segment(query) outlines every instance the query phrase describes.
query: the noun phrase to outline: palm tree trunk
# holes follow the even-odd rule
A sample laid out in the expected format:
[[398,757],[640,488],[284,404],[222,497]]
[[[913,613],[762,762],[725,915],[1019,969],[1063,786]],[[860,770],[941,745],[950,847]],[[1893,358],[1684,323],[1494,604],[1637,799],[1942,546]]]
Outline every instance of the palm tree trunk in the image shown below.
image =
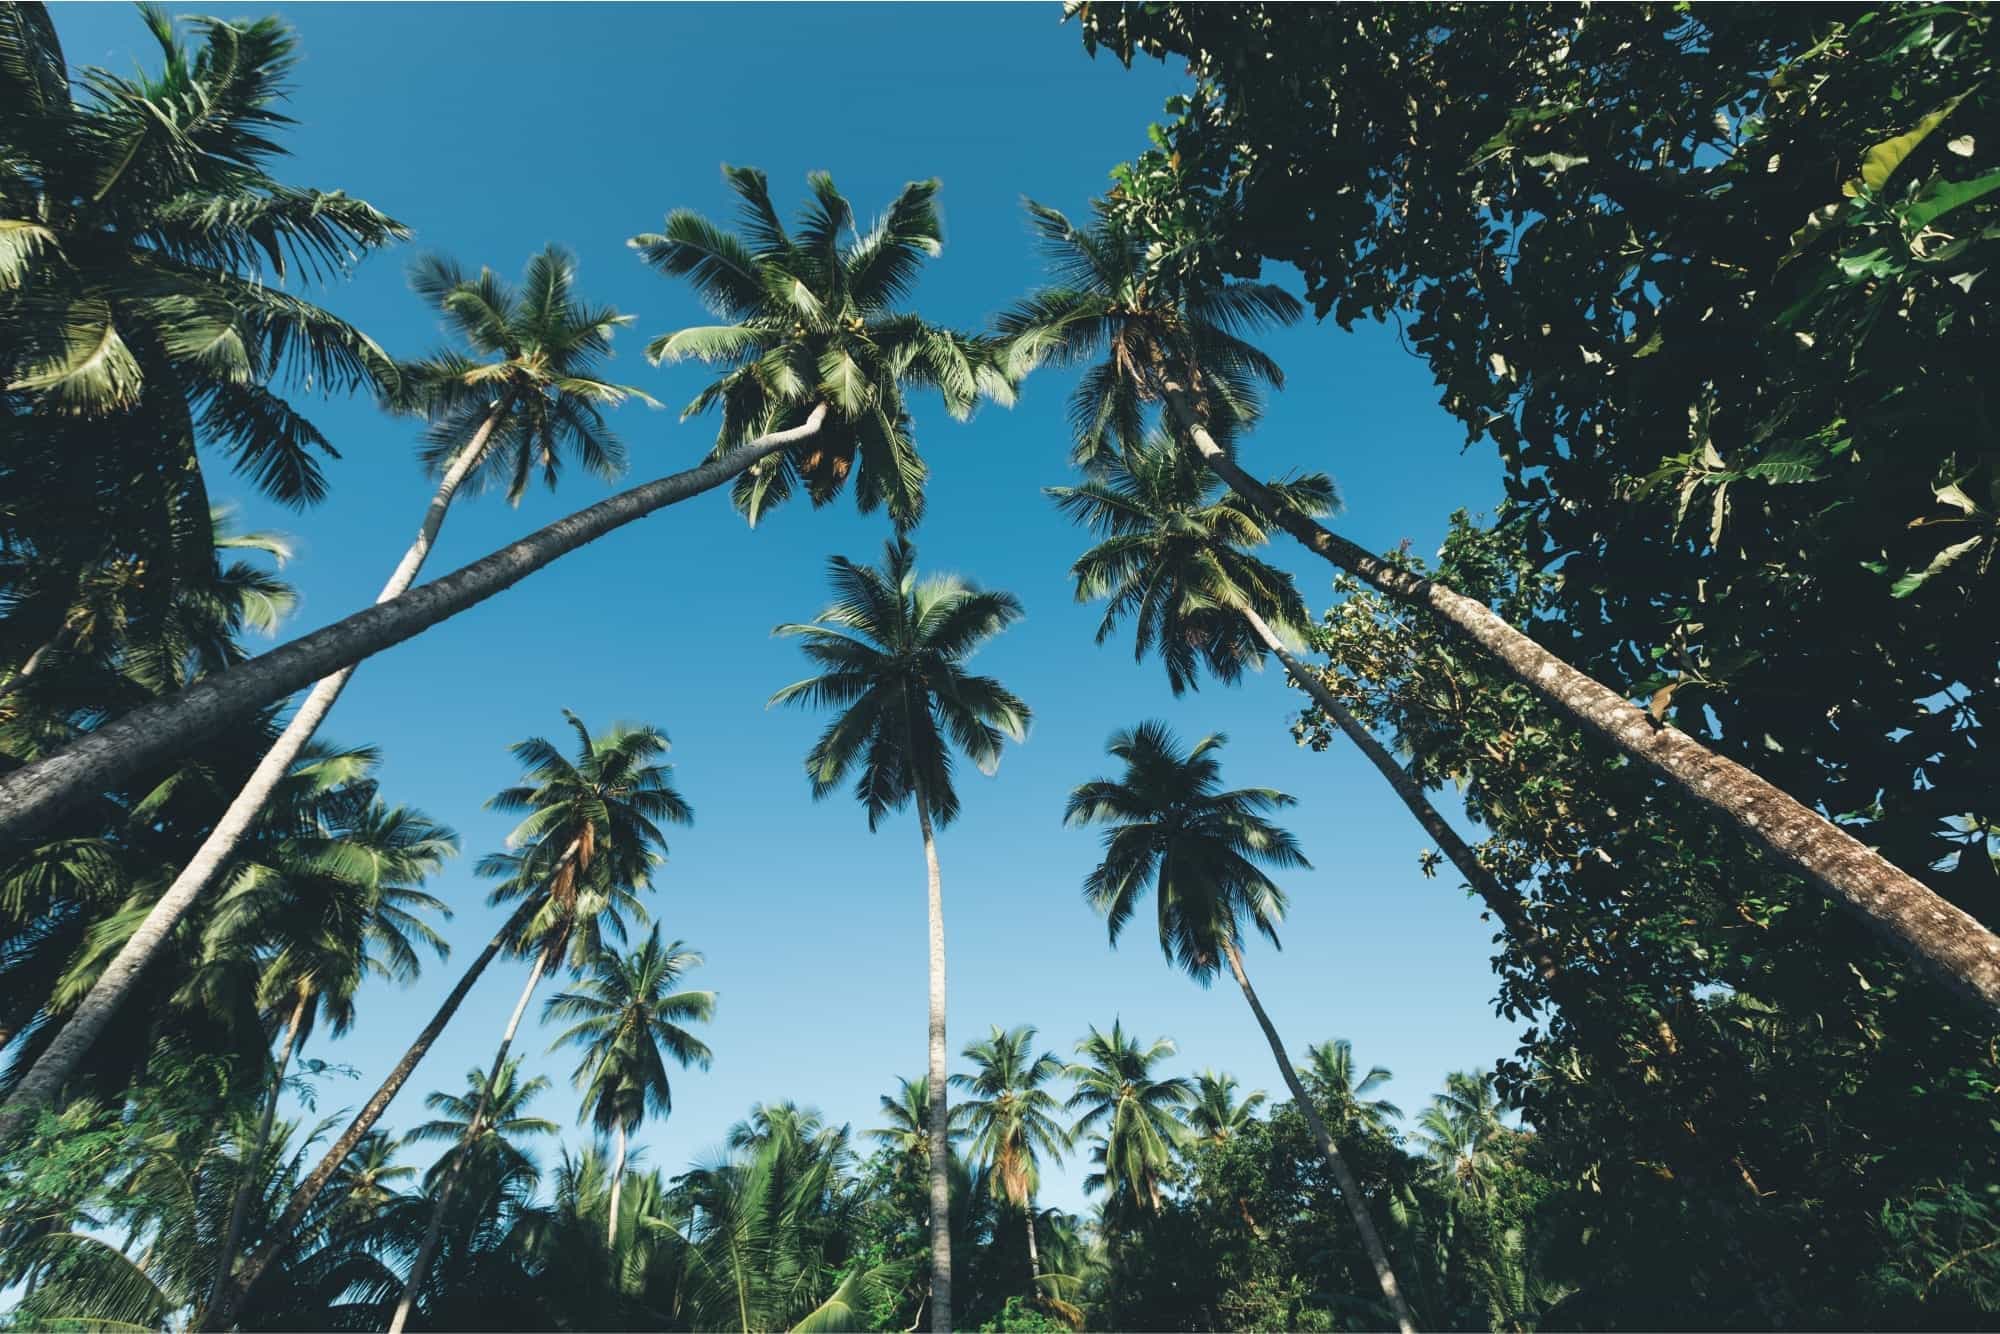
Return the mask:
[[1039,1280],[1040,1276],[1037,1231],[1037,1218],[1032,1195],[1029,1196],[1026,1208],[1026,1229],[1031,1279],[1031,1297],[1039,1296]]
[[827,408],[820,404],[800,426],[768,434],[698,466],[631,489],[563,518],[470,564],[160,700],[142,706],[90,732],[44,760],[0,776],[0,842],[15,837],[150,764],[184,752],[201,739],[320,678],[353,665],[494,596],[574,550],[658,510],[716,488],[760,460],[815,434],[827,419]]
[[1579,671],[1516,629],[1482,603],[1385,562],[1277,501],[1263,485],[1247,475],[1202,426],[1180,386],[1170,382],[1164,387],[1170,412],[1195,443],[1209,469],[1312,551],[1399,602],[1436,612],[1452,629],[1484,647],[1503,666],[1574,724],[1597,734],[1690,796],[1712,807],[1785,866],[1808,878],[1936,980],[1976,1004],[2000,1009],[2000,937],[1843,830],[1742,766],[1714,753],[1677,728],[1661,725],[1627,699]]
[[1228,963],[1262,1029],[1282,1075],[1330,1167],[1374,1269],[1383,1294],[1396,1318],[1401,1334],[1414,1334],[1415,1324],[1356,1179],[1327,1130],[1317,1108],[1303,1086],[1279,1036],[1250,983],[1234,941],[1226,941],[1223,947]]
[[615,1125],[615,1153],[611,1181],[607,1235],[607,1251],[614,1250],[617,1236],[624,1171],[627,1153],[627,1139],[625,1126],[622,1119]]
[[529,1002],[549,962],[550,945],[538,950],[533,966],[503,1034],[475,1111],[459,1144],[458,1157],[446,1174],[433,1208],[425,1238],[407,1276],[401,1296],[387,1334],[402,1334],[439,1244],[447,1208],[484,1127],[484,1121],[509,1050]]
[[1545,983],[1560,988],[1563,975],[1542,932],[1527,921],[1520,897],[1483,866],[1471,848],[1430,802],[1425,792],[1392,755],[1324,684],[1319,674],[1293,656],[1268,623],[1252,609],[1238,608],[1264,645],[1284,667],[1292,680],[1327,714],[1383,776],[1442,852],[1456,867],[1513,940],[1529,955]]
[[28,684],[54,654],[62,649],[72,633],[72,628],[67,619],[56,634],[36,648],[29,656],[12,678],[0,684],[0,700]]
[[512,939],[534,906],[532,899],[517,909],[477,956],[390,1073],[310,1173],[299,1184],[263,1245],[248,1259],[210,1308],[200,1327],[211,1334],[231,1328],[254,1287],[274,1259],[291,1244],[292,1235],[342,1163],[380,1119],[459,1008],[488,965]]
[[931,1327],[935,1334],[952,1334],[951,1287],[952,1270],[948,1160],[949,1150],[946,1071],[946,961],[942,903],[941,878],[927,796],[919,782],[915,792],[928,874],[928,1000],[929,1228],[932,1256]]
[[[349,665],[317,682],[188,862],[84,998],[45,1053],[26,1074],[0,1117],[0,1141],[7,1137],[8,1116],[25,1095],[38,1098],[54,1092],[93,1043],[172,930],[237,849],[350,680],[356,666]],[[495,406],[451,463],[430,501],[418,533],[378,595],[376,606],[392,601],[410,588],[433,546],[460,485],[483,456],[508,407],[504,401]]]
[[233,1272],[262,1156],[269,1139],[285,1077],[311,998],[310,991],[301,989],[289,1017],[284,1039],[270,1088],[267,1094],[251,1152],[243,1163],[241,1181],[236,1192],[224,1240],[220,1250],[209,1305],[213,1306],[221,1297]]

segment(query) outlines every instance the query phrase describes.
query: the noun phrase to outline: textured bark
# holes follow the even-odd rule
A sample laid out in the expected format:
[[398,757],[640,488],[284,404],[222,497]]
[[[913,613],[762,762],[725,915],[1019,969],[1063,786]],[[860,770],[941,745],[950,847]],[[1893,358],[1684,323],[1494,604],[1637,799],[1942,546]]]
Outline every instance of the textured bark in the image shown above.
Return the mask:
[[1395,1316],[1401,1334],[1415,1334],[1415,1323],[1358,1183],[1327,1130],[1317,1108],[1298,1077],[1278,1033],[1261,1004],[1246,974],[1234,941],[1224,943],[1224,954],[1263,1032],[1293,1098],[1307,1120],[1321,1152],[1329,1164],[1344,1202],[1360,1235],[1386,1301]]
[[466,566],[178,692],[125,714],[37,763],[0,776],[0,842],[17,837],[150,764],[184,753],[195,743],[320,678],[350,666],[490,598],[570,552],[662,508],[716,488],[759,460],[813,435],[827,418],[822,404],[800,426],[758,438],[724,456],[634,488],[561,519]]
[[929,1227],[932,1255],[931,1329],[937,1334],[948,1334],[952,1331],[950,1218],[949,1211],[946,1015],[946,963],[940,870],[926,795],[920,785],[915,795],[925,853],[928,881],[928,963],[929,985],[928,1043],[929,1148]]
[[264,1243],[242,1266],[200,1325],[211,1333],[231,1328],[257,1282],[277,1256],[292,1244],[294,1231],[347,1157],[376,1124],[413,1073],[488,966],[522,926],[533,904],[525,902],[489,941],[391,1072],[314,1168],[299,1185]]
[[1038,1296],[1040,1275],[1036,1212],[1033,1199],[1031,1196],[1026,1205],[1026,1228],[1029,1260],[1031,1275],[1031,1296]]
[[1190,435],[1209,469],[1309,549],[1399,602],[1431,610],[1455,631],[1486,649],[1498,663],[1573,723],[1596,734],[1720,814],[1785,866],[1810,880],[1936,980],[1976,1004],[2000,1010],[2000,937],[1858,840],[1741,765],[1715,754],[1680,730],[1656,723],[1649,714],[1548,651],[1479,602],[1385,562],[1276,501],[1267,488],[1244,472],[1201,425],[1181,389],[1167,386],[1169,409]]
[[624,1171],[627,1154],[627,1139],[625,1126],[622,1120],[615,1125],[615,1153],[611,1179],[608,1222],[606,1243],[608,1252],[614,1250],[617,1237]]
[[225,1235],[218,1257],[215,1282],[210,1293],[210,1306],[220,1298],[234,1269],[263,1153],[268,1142],[285,1077],[311,998],[311,993],[301,989],[290,1013],[282,1046],[250,1153],[243,1160],[241,1181],[235,1194]]
[[550,945],[538,950],[530,973],[504,1031],[473,1115],[458,1146],[458,1154],[439,1189],[423,1242],[406,1277],[404,1289],[388,1329],[388,1334],[403,1334],[420,1289],[440,1243],[447,1210],[463,1172],[484,1129],[485,1118],[491,1107],[492,1095],[528,1004],[549,963]]
[[[317,682],[188,862],[94,984],[48,1048],[24,1076],[0,1118],[0,1140],[4,1140],[12,1124],[9,1118],[54,1095],[96,1040],[180,920],[232,857],[339,697],[356,668],[349,666]],[[376,599],[377,607],[407,592],[432,548],[459,487],[484,455],[505,409],[504,403],[489,414],[449,467],[428,506],[416,538],[403,555]]]

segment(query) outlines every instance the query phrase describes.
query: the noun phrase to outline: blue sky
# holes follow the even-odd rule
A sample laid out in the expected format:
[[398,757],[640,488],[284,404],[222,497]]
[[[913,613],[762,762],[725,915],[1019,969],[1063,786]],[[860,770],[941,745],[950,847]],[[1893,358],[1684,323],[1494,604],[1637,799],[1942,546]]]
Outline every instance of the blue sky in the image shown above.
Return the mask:
[[[1024,194],[1080,215],[1180,82],[1179,71],[1089,59],[1055,4],[899,6],[356,5],[218,7],[224,18],[280,12],[302,37],[286,179],[360,195],[415,228],[416,240],[318,296],[402,356],[433,348],[441,331],[406,287],[403,264],[421,249],[512,274],[551,239],[576,251],[582,293],[636,315],[611,370],[670,406],[617,414],[636,481],[688,465],[710,446],[714,422],[676,420],[704,373],[645,364],[647,338],[706,318],[686,289],[646,271],[624,244],[678,205],[727,216],[721,162],[762,166],[787,209],[819,167],[869,216],[907,179],[940,176],[947,244],[916,297],[930,319],[973,328],[1041,278],[1020,202]],[[382,748],[384,793],[460,830],[466,851],[431,888],[455,906],[456,957],[407,990],[373,987],[351,1036],[304,1052],[360,1071],[322,1086],[322,1111],[359,1104],[494,927],[471,864],[511,827],[481,803],[517,777],[506,746],[533,733],[566,742],[559,711],[662,725],[697,824],[677,833],[651,905],[665,930],[708,955],[692,983],[719,991],[714,1070],[676,1078],[674,1116],[639,1133],[644,1160],[678,1173],[758,1101],[793,1097],[861,1130],[876,1124],[877,1097],[924,1066],[924,869],[914,816],[894,817],[874,836],[852,800],[811,801],[800,762],[823,720],[763,706],[771,691],[807,673],[794,647],[769,632],[822,606],[827,555],[878,558],[886,522],[795,504],[750,532],[716,493],[626,528],[486,604],[362,666],[323,735]],[[1279,1075],[1239,994],[1189,983],[1137,928],[1114,953],[1078,890],[1098,837],[1059,824],[1068,788],[1111,768],[1101,748],[1114,727],[1163,716],[1185,736],[1227,731],[1226,778],[1285,789],[1300,799],[1289,820],[1316,868],[1284,879],[1294,904],[1282,953],[1253,948],[1250,972],[1292,1050],[1337,1034],[1397,1074],[1389,1094],[1414,1111],[1445,1075],[1511,1051],[1515,1032],[1492,1015],[1487,925],[1451,880],[1418,875],[1423,833],[1357,753],[1300,751],[1286,732],[1295,697],[1274,671],[1175,701],[1157,664],[1134,665],[1128,644],[1093,645],[1098,610],[1074,604],[1065,572],[1082,541],[1040,493],[1066,479],[1065,373],[1042,372],[1015,407],[954,424],[931,398],[917,401],[918,434],[933,472],[920,561],[1018,594],[1029,615],[977,660],[1033,706],[1036,726],[990,780],[966,770],[963,818],[942,836],[954,1050],[995,1024],[1032,1023],[1062,1056],[1092,1022],[1174,1037],[1183,1073],[1213,1066],[1278,1094]],[[1333,474],[1348,504],[1338,527],[1365,546],[1435,549],[1450,511],[1498,499],[1498,464],[1462,446],[1423,369],[1386,330],[1305,326],[1265,340],[1291,378],[1247,451],[1262,472],[1315,468]],[[214,488],[254,523],[293,534],[302,604],[285,634],[312,629],[368,603],[414,531],[427,495],[412,428],[360,402],[330,402],[312,413],[340,449],[328,502],[302,515],[256,503],[217,461]],[[422,1095],[486,1063],[527,969],[504,962],[492,968],[388,1116],[398,1129],[419,1120]],[[438,575],[606,492],[574,472],[556,497],[537,490],[516,511],[492,494],[460,504],[429,567]],[[130,7],[58,5],[54,13],[72,65],[130,69],[149,41]],[[519,1046],[557,1085],[539,1110],[572,1121],[571,1059],[530,1030]],[[1329,599],[1330,569],[1287,546],[1275,550],[1317,608]],[[1048,1172],[1046,1202],[1082,1208],[1081,1169]]]

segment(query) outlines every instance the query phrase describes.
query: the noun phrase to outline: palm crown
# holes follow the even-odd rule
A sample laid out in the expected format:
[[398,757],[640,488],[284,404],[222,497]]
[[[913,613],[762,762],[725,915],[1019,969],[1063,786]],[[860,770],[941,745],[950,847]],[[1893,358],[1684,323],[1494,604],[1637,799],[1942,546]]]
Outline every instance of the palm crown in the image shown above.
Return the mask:
[[1242,336],[1262,328],[1293,323],[1304,311],[1295,297],[1271,284],[1228,280],[1200,283],[1176,281],[1148,263],[1146,241],[1118,226],[1100,205],[1091,226],[1079,228],[1057,210],[1029,201],[1028,211],[1058,282],[1018,302],[998,317],[995,327],[1005,346],[1005,371],[1016,381],[1041,364],[1074,366],[1092,362],[1079,379],[1070,407],[1075,462],[1092,468],[1143,438],[1150,407],[1164,398],[1170,384],[1185,390],[1204,425],[1226,447],[1238,428],[1258,418],[1264,387],[1283,387],[1281,368]]
[[1167,956],[1204,984],[1212,978],[1226,949],[1239,941],[1239,925],[1245,918],[1275,944],[1286,896],[1257,863],[1286,867],[1309,866],[1291,834],[1263,818],[1265,812],[1294,804],[1288,795],[1268,788],[1222,789],[1218,754],[1227,737],[1211,733],[1185,752],[1166,724],[1154,721],[1112,734],[1107,750],[1126,765],[1121,777],[1096,779],[1078,786],[1069,797],[1065,820],[1072,825],[1106,824],[1103,859],[1085,880],[1085,896],[1105,917],[1114,943],[1149,887],[1157,887],[1160,945]]
[[[1309,624],[1310,616],[1289,574],[1247,553],[1269,540],[1266,525],[1251,506],[1223,488],[1195,457],[1156,435],[1104,460],[1081,485],[1047,488],[1062,512],[1103,538],[1072,565],[1078,600],[1108,599],[1096,642],[1103,643],[1127,616],[1135,623],[1135,661],[1157,650],[1175,694],[1197,684],[1202,666],[1225,683],[1239,679],[1246,665],[1262,662],[1264,646],[1241,615],[1247,609],[1278,626],[1293,629]],[[1332,481],[1319,474],[1271,484],[1271,490],[1300,513],[1325,514],[1336,505]]]
[[1102,1138],[1094,1156],[1102,1170],[1086,1178],[1086,1186],[1107,1188],[1114,1200],[1123,1199],[1144,1208],[1157,1209],[1161,1201],[1160,1181],[1185,1133],[1176,1114],[1195,1096],[1187,1080],[1179,1077],[1156,1078],[1152,1068],[1177,1050],[1172,1040],[1162,1037],[1144,1048],[1116,1022],[1107,1034],[1093,1026],[1075,1048],[1081,1060],[1070,1064],[1065,1071],[1076,1087],[1065,1107],[1084,1111],[1071,1128],[1073,1137],[1096,1131]]
[[276,109],[297,56],[291,32],[274,19],[238,25],[207,18],[188,20],[202,40],[190,49],[162,11],[142,11],[163,56],[160,70],[128,78],[89,69],[76,102],[53,31],[37,6],[9,6],[3,22],[14,58],[0,64],[0,138],[9,146],[0,170],[0,376],[8,393],[53,414],[93,417],[151,406],[119,436],[190,455],[196,426],[271,498],[295,504],[318,500],[326,490],[315,455],[333,452],[323,436],[270,387],[284,369],[317,386],[394,382],[394,367],[375,344],[345,322],[266,281],[301,269],[313,274],[346,271],[360,254],[408,235],[402,225],[345,193],[283,186],[268,173],[282,151],[273,135],[292,122]]
[[[426,1096],[425,1105],[438,1115],[410,1130],[405,1142],[445,1142],[452,1146],[426,1173],[426,1184],[435,1189],[463,1154],[502,1177],[533,1171],[531,1158],[514,1142],[527,1137],[558,1134],[560,1128],[547,1119],[528,1115],[526,1105],[551,1086],[546,1077],[521,1078],[519,1057],[504,1062],[489,1088],[487,1072],[474,1067],[467,1071],[467,1087],[463,1093],[435,1091]],[[480,1131],[477,1140],[467,1143],[467,1135],[476,1120]]]
[[870,828],[916,795],[939,826],[954,820],[960,806],[952,780],[954,746],[988,774],[998,766],[1005,738],[1024,739],[1031,716],[1029,708],[995,679],[966,672],[963,664],[980,646],[1023,615],[1018,601],[1008,593],[981,589],[953,575],[918,579],[912,544],[901,537],[889,543],[880,569],[833,557],[829,576],[839,599],[809,624],[781,624],[774,633],[798,638],[806,655],[827,670],[774,693],[772,704],[809,703],[841,710],[806,757],[814,797],[822,799],[857,769],[856,797],[866,806]]
[[573,966],[586,966],[602,950],[604,933],[623,940],[627,913],[645,919],[636,891],[649,887],[651,869],[665,858],[666,842],[661,823],[691,824],[693,811],[671,783],[672,766],[657,761],[670,747],[666,735],[654,727],[619,724],[595,737],[575,714],[563,711],[578,741],[573,759],[542,737],[527,738],[510,749],[527,771],[525,783],[502,790],[487,802],[490,809],[526,813],[507,839],[511,852],[487,856],[479,863],[479,873],[503,879],[490,898],[496,903],[525,899],[533,901],[519,938],[555,954],[568,945]]
[[1334,1105],[1337,1121],[1343,1124],[1356,1120],[1369,1131],[1388,1134],[1393,1121],[1403,1116],[1400,1108],[1386,1099],[1370,1096],[1394,1077],[1389,1069],[1378,1065],[1361,1072],[1355,1064],[1351,1042],[1346,1039],[1334,1039],[1309,1047],[1307,1051],[1310,1072],[1319,1086],[1319,1094]]
[[549,999],[543,1017],[570,1023],[551,1046],[579,1046],[584,1051],[573,1080],[584,1093],[584,1112],[600,1131],[634,1130],[647,1112],[666,1116],[673,1108],[666,1059],[707,1070],[713,1053],[682,1024],[712,1020],[715,1000],[713,991],[674,990],[684,973],[702,962],[702,956],[677,940],[663,944],[657,925],[639,948],[626,955],[600,953],[579,986]]
[[1225,1142],[1253,1123],[1257,1109],[1267,1101],[1267,1094],[1261,1090],[1252,1091],[1238,1100],[1239,1081],[1231,1075],[1205,1070],[1197,1075],[1194,1098],[1186,1113],[1187,1124],[1203,1138],[1217,1144]]
[[423,459],[440,473],[491,416],[496,425],[468,481],[476,487],[505,477],[508,502],[517,504],[537,469],[553,489],[565,454],[595,475],[610,480],[624,472],[625,451],[602,414],[631,397],[657,407],[643,391],[603,379],[599,363],[609,355],[613,332],[632,319],[609,308],[588,306],[575,295],[575,259],[553,244],[531,258],[519,291],[483,267],[475,278],[447,259],[427,257],[414,266],[412,283],[474,355],[448,351],[404,365],[396,402],[432,418]]
[[653,340],[647,354],[659,363],[694,358],[726,369],[687,406],[686,417],[717,407],[722,419],[714,452],[724,454],[760,435],[802,424],[818,404],[831,409],[827,424],[802,443],[752,466],[734,483],[734,502],[752,523],[802,485],[816,506],[833,500],[854,471],[857,502],[864,513],[884,506],[899,529],[908,529],[922,518],[925,470],[902,391],[907,384],[937,389],[953,416],[966,418],[982,396],[1011,402],[1011,389],[988,341],[939,328],[898,309],[914,288],[923,261],[941,251],[936,180],[908,184],[866,233],[857,232],[852,208],[824,172],[809,176],[812,197],[790,232],[771,203],[766,176],[753,168],[724,168],[726,178],[741,200],[739,236],[688,209],[669,213],[662,232],[635,236],[629,243],[662,274],[685,278],[724,324],[685,328]]
[[1069,1135],[1057,1119],[1058,1100],[1042,1086],[1061,1075],[1065,1066],[1052,1052],[1032,1053],[1036,1030],[1026,1024],[1006,1031],[995,1025],[988,1038],[970,1043],[963,1055],[975,1064],[974,1074],[952,1074],[950,1084],[972,1095],[953,1109],[953,1115],[971,1134],[971,1151],[987,1167],[993,1192],[1017,1206],[1026,1204],[1039,1186],[1039,1154],[1060,1157],[1069,1148]]

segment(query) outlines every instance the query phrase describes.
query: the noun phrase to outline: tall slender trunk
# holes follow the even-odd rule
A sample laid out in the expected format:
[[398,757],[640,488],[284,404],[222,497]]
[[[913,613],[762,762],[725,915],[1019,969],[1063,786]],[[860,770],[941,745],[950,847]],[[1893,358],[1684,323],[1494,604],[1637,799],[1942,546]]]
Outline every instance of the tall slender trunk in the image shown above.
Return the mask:
[[617,1237],[624,1171],[627,1153],[627,1138],[625,1125],[622,1119],[615,1126],[615,1151],[611,1182],[607,1236],[607,1251],[614,1250]]
[[1360,723],[1311,668],[1297,660],[1263,617],[1245,605],[1238,609],[1268,650],[1279,660],[1292,680],[1327,714],[1381,774],[1444,854],[1456,867],[1510,936],[1529,956],[1545,982],[1559,988],[1563,974],[1542,932],[1527,920],[1520,897],[1480,862],[1477,856],[1428,799],[1427,794],[1371,732]]
[[175,693],[124,714],[41,761],[0,776],[0,842],[16,837],[150,764],[181,754],[197,741],[320,678],[354,664],[486,600],[580,547],[658,510],[716,488],[760,460],[814,435],[826,421],[828,408],[820,404],[799,426],[768,434],[699,466],[638,486],[565,517],[470,564]]
[[[0,1117],[0,1141],[5,1139],[15,1105],[54,1093],[95,1041],[169,934],[238,848],[344,689],[356,667],[349,665],[316,683],[191,858],[97,980],[47,1050],[23,1078]],[[407,592],[431,550],[459,487],[483,456],[508,407],[497,403],[449,466],[430,501],[417,534],[377,596],[377,607]]]
[[234,1269],[263,1154],[271,1132],[287,1069],[313,994],[301,988],[289,1017],[282,1046],[251,1149],[242,1166],[242,1179],[235,1194],[230,1217],[216,1267],[216,1278],[208,1300],[211,1307],[220,1299]]
[[505,1029],[474,1112],[459,1145],[459,1152],[440,1186],[423,1243],[412,1264],[387,1334],[402,1334],[440,1242],[447,1209],[477,1144],[510,1048],[530,1000],[549,963],[551,944],[537,950],[531,971]]
[[1180,385],[1170,382],[1164,387],[1169,409],[1214,473],[1312,551],[1399,602],[1428,609],[1492,654],[1496,661],[1575,724],[1595,733],[1728,819],[1756,844],[1856,913],[1877,934],[1945,986],[1987,1009],[2000,1009],[2000,937],[1843,830],[1742,766],[1714,753],[1677,728],[1659,725],[1645,712],[1530,639],[1481,603],[1385,562],[1279,502],[1263,485],[1246,474],[1202,426]]
[[929,1228],[932,1256],[931,1327],[935,1334],[950,1334],[952,1327],[951,1289],[952,1271],[949,1207],[946,1015],[946,963],[940,871],[927,795],[919,782],[915,793],[928,875],[928,1000]]
[[1261,1004],[1245,972],[1238,949],[1232,940],[1222,946],[1230,967],[1265,1036],[1295,1103],[1305,1116],[1322,1154],[1328,1163],[1375,1272],[1380,1288],[1396,1319],[1401,1334],[1415,1334],[1414,1318],[1402,1293],[1385,1248],[1355,1177],[1327,1130],[1317,1108],[1300,1081],[1278,1033]]
[[1033,1196],[1030,1194],[1026,1206],[1026,1230],[1031,1279],[1031,1297],[1039,1296],[1039,1280],[1040,1276],[1036,1210]]
[[383,1082],[296,1190],[262,1246],[245,1262],[209,1310],[200,1327],[211,1334],[231,1328],[255,1286],[275,1258],[292,1244],[294,1231],[350,1153],[375,1126],[460,1007],[489,964],[514,937],[534,907],[533,900],[523,903],[477,956]]

